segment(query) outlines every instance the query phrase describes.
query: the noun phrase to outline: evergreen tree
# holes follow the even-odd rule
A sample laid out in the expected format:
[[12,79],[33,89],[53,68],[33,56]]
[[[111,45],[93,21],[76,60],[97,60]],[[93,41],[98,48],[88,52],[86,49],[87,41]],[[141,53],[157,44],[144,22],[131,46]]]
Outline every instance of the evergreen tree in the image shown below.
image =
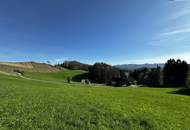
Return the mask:
[[164,70],[164,77],[163,82],[164,80],[164,85],[174,87],[178,87],[185,86],[186,84],[187,77],[188,71],[188,64],[184,61],[179,60],[175,61],[174,59],[170,59],[170,61],[169,59],[165,65]]

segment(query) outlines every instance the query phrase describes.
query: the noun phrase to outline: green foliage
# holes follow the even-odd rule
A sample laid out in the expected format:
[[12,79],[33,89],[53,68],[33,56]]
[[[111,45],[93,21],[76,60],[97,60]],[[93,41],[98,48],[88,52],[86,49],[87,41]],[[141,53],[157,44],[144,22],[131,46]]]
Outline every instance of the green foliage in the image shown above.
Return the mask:
[[147,68],[143,68],[135,70],[132,73],[131,71],[131,76],[136,80],[138,84],[150,86],[155,87],[157,87],[161,85],[161,68],[159,67],[150,69]]
[[90,76],[93,82],[100,83],[106,83],[114,78],[120,77],[120,71],[117,69],[107,64],[103,63],[96,63],[91,67],[90,72]]
[[190,88],[190,66],[187,68],[189,68],[188,71],[188,75],[186,83],[186,86]]
[[[102,85],[93,84],[94,87],[88,87],[79,83],[73,83],[69,84],[60,80],[64,77],[78,73],[79,72],[69,70],[61,73],[38,73],[29,73],[26,75],[32,79],[26,79],[19,77],[0,75],[0,129],[5,130],[61,130],[66,129],[73,130],[77,129],[82,130],[127,130],[159,130],[177,129],[175,130],[184,129],[190,129],[190,115],[189,111],[190,107],[190,97],[171,93],[179,89],[165,88],[115,88]],[[56,81],[54,82],[48,82],[50,81]]]
[[57,66],[59,66],[70,69],[75,70],[82,70],[89,71],[89,69],[91,66],[90,65],[81,63],[77,61],[66,61],[62,64],[58,64]]
[[187,78],[188,74],[188,64],[184,61],[178,60],[176,61],[173,59],[170,60],[169,59],[165,65],[164,70],[164,83],[166,86],[177,87],[182,86],[186,86],[186,82],[188,77]]

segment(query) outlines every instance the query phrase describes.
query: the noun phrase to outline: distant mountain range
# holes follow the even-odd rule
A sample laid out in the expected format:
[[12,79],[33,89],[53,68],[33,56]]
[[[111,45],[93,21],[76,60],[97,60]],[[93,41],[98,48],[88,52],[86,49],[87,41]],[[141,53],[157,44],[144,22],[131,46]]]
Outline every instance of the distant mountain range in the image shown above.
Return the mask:
[[145,68],[156,68],[158,66],[162,68],[164,67],[164,64],[158,63],[160,64],[155,64],[157,63],[153,64],[127,64],[119,65],[115,65],[116,68],[127,70],[133,70],[143,68],[147,67]]

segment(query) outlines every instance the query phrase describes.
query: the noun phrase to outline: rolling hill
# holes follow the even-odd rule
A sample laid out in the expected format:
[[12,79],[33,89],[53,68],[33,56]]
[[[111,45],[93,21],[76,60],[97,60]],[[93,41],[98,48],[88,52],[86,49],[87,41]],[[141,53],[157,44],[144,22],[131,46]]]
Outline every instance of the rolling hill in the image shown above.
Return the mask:
[[35,72],[58,72],[63,70],[63,68],[59,67],[55,67],[51,65],[43,63],[29,62],[0,62],[0,70],[1,72],[12,73],[16,70],[22,71]]
[[66,78],[69,77],[80,77],[86,74],[86,71],[76,70],[71,70],[63,68],[59,68],[46,64],[31,62],[12,63],[8,62],[0,62],[0,70],[5,73],[13,73],[15,69],[24,70],[23,76],[17,76],[0,74],[0,130],[10,130],[29,129],[33,130],[40,129],[38,130],[67,129],[73,130],[78,129],[83,129],[90,130],[101,129],[114,130],[112,129],[127,130],[137,129],[144,130],[151,130],[160,129],[164,130],[173,129],[186,129],[190,128],[189,121],[190,123],[190,115],[188,110],[190,109],[190,96],[182,95],[177,88],[150,88],[146,87],[124,88],[126,87],[120,88],[108,87],[104,85],[98,84],[85,85],[78,82],[67,83]]
[[48,72],[44,73],[38,72],[27,72],[26,75],[28,78],[0,74],[0,130],[38,130],[62,130],[66,129],[73,130],[79,129],[92,130],[137,130],[165,130],[174,129],[178,130],[182,129],[185,130],[190,128],[190,114],[188,110],[190,109],[190,97],[188,96],[177,94],[178,89],[174,88],[149,88],[145,87],[129,88],[121,88],[107,87],[103,85],[99,85],[95,84],[87,85],[75,82],[70,84],[63,82],[66,77],[72,75],[72,76],[80,74],[81,71],[66,70],[62,72]]

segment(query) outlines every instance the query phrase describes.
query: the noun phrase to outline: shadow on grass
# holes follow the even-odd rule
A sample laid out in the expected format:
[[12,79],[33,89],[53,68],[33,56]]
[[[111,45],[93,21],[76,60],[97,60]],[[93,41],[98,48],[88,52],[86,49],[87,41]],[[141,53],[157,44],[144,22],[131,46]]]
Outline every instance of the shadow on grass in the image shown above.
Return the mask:
[[89,73],[82,73],[84,74],[80,74],[72,77],[72,80],[76,82],[81,82],[82,79],[88,79],[89,75]]
[[190,88],[182,88],[184,89],[180,89],[176,91],[170,92],[170,94],[174,94],[185,95],[190,96]]

